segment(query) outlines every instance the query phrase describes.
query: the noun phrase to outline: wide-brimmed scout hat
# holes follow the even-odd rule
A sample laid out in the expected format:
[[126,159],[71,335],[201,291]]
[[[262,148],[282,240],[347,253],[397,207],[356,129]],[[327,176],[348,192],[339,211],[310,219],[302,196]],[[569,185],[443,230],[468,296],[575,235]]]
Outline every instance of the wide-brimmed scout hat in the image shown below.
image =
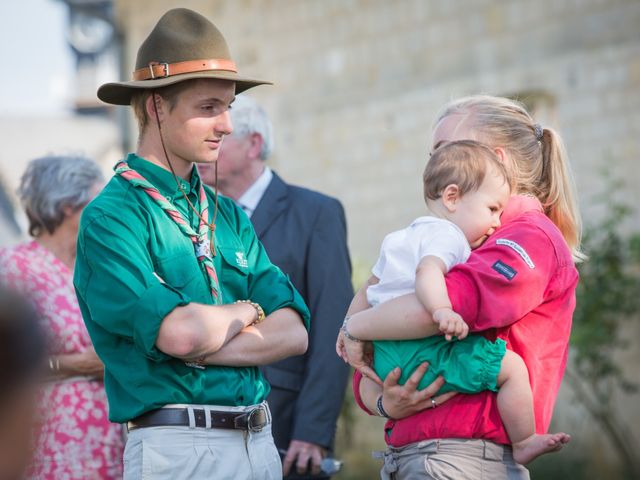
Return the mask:
[[185,8],[176,8],[165,13],[138,50],[137,59],[132,81],[107,83],[99,88],[97,94],[100,100],[110,104],[121,105],[130,105],[132,94],[142,89],[156,89],[187,80],[202,78],[221,79],[234,81],[236,85],[236,94],[255,86],[272,82],[241,77],[231,56],[226,42],[222,34],[213,23],[200,14]]

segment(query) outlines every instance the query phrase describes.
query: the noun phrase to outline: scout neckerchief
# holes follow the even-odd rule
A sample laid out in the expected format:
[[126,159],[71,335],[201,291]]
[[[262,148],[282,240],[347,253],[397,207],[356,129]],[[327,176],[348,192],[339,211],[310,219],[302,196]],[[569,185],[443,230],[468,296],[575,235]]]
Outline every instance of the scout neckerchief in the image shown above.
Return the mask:
[[219,284],[212,257],[212,251],[208,235],[210,228],[205,219],[208,218],[208,202],[203,185],[200,183],[199,195],[200,211],[196,212],[200,220],[198,232],[193,229],[178,210],[146,179],[136,171],[129,167],[126,161],[121,161],[116,165],[115,173],[131,183],[135,187],[140,187],[159,205],[176,224],[184,234],[190,238],[194,245],[197,260],[204,266],[207,273],[212,294],[215,303],[220,302]]

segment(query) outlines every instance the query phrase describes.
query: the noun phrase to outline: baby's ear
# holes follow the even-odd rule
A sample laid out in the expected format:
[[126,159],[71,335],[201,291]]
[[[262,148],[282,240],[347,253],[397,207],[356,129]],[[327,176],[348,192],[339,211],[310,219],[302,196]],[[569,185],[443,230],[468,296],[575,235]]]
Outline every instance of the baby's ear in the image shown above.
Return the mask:
[[448,211],[453,212],[456,210],[457,204],[460,198],[460,190],[457,184],[448,184],[444,189],[441,197],[444,205]]

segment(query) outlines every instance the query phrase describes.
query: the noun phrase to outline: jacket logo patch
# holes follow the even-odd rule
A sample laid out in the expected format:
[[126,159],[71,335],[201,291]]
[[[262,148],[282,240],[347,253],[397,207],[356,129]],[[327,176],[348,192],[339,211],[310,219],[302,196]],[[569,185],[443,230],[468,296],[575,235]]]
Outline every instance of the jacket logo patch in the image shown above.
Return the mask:
[[510,281],[517,275],[517,271],[513,268],[500,260],[498,260],[493,264],[492,268],[500,274],[502,275]]
[[515,251],[523,260],[529,267],[530,269],[534,269],[535,265],[523,247],[522,247],[517,243],[511,240],[505,239],[497,239],[496,242],[497,245],[503,245],[509,247]]
[[235,252],[237,265],[241,267],[242,268],[248,268],[248,262],[246,258],[244,256],[244,252]]

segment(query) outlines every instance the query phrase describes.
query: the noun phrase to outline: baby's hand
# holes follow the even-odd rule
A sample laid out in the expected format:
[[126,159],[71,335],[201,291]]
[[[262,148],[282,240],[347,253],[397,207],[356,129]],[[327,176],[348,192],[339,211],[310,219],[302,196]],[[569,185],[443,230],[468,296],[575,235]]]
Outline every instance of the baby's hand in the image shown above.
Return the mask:
[[440,308],[434,311],[432,317],[435,322],[439,324],[440,331],[444,333],[447,341],[451,341],[454,336],[459,340],[464,339],[468,334],[469,328],[460,315],[453,311],[451,308],[446,307],[444,308]]

